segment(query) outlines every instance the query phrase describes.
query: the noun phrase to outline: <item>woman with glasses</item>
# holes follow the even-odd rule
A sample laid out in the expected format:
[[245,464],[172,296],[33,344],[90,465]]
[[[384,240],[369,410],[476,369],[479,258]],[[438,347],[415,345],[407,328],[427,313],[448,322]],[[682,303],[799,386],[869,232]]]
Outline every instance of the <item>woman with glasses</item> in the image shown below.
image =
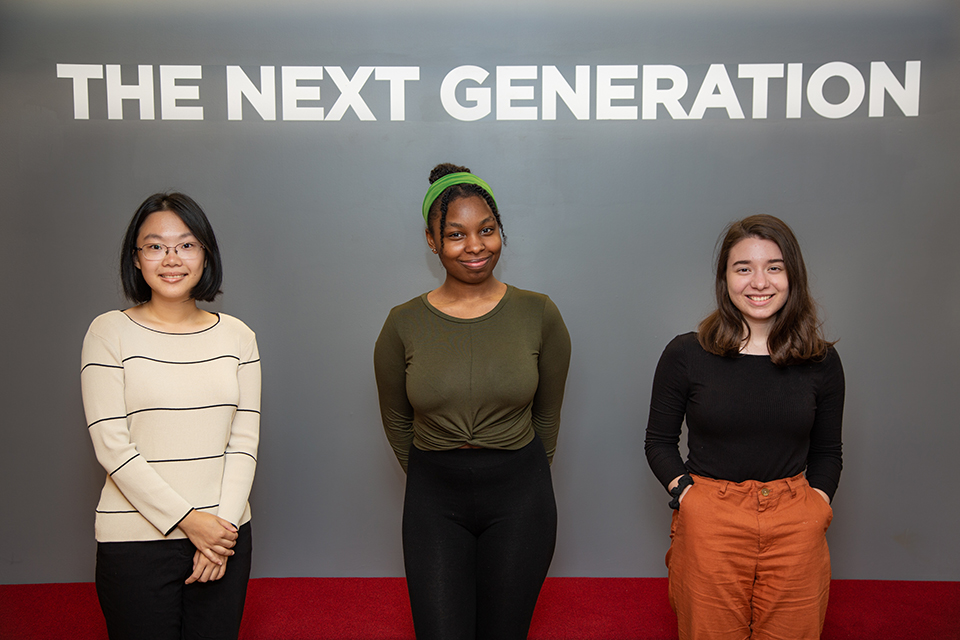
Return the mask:
[[[672,496],[672,542],[666,558],[669,574],[669,600],[677,615],[680,640],[729,640],[783,638],[814,640],[820,638],[829,594],[830,560],[825,534],[832,519],[831,500],[837,488],[842,468],[841,432],[845,385],[841,362],[832,342],[825,341],[808,286],[805,264],[796,238],[786,223],[770,215],[755,215],[730,224],[718,244],[715,280],[717,309],[699,324],[698,331],[678,336],[666,346],[655,373],[646,438],[646,455],[653,472]],[[688,457],[684,462],[678,446],[683,422],[688,426]]]
[[252,549],[248,498],[254,477],[259,434],[260,366],[255,334],[237,318],[200,309],[196,301],[212,301],[219,294],[222,277],[221,259],[215,235],[204,212],[192,198],[180,193],[158,193],[147,198],[134,214],[121,245],[120,272],[124,293],[136,305],[102,314],[92,322],[83,343],[81,379],[84,407],[96,457],[108,474],[96,512],[97,565],[96,587],[111,639],[237,638],[242,615]]
[[375,346],[375,368],[383,426],[398,460],[407,474],[402,528],[405,569],[417,640],[525,640],[537,599],[553,555],[556,532],[556,508],[549,465],[555,451],[570,350],[569,337],[559,311],[549,297],[504,284],[493,274],[505,238],[496,201],[488,184],[463,167],[443,163],[434,168],[422,209],[427,246],[438,256],[447,276],[441,286],[391,310]]

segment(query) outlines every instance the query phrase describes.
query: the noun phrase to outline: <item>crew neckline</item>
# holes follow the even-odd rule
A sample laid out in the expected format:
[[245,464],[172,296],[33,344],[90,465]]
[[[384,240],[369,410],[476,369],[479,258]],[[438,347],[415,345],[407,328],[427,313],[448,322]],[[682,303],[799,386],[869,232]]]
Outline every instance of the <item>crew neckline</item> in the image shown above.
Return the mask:
[[507,301],[512,295],[515,288],[514,286],[507,284],[507,290],[494,308],[482,315],[474,318],[460,318],[444,313],[429,302],[427,298],[429,292],[422,294],[420,298],[426,308],[439,317],[445,320],[457,323],[466,324],[480,322],[488,319],[500,312]]
[[218,318],[215,323],[209,327],[197,331],[187,332],[168,332],[155,329],[138,322],[122,310],[118,310],[120,313],[137,326],[149,331],[163,335],[184,336],[196,335],[202,333],[212,330],[220,324],[222,318],[219,312],[210,312]]
[[739,352],[734,355],[720,355],[714,354],[708,351],[701,345],[697,336],[698,335],[696,331],[692,331],[688,333],[693,337],[694,341],[698,348],[706,353],[722,358],[733,358],[735,359],[747,357],[754,358],[762,358],[771,359],[771,354],[752,354]]

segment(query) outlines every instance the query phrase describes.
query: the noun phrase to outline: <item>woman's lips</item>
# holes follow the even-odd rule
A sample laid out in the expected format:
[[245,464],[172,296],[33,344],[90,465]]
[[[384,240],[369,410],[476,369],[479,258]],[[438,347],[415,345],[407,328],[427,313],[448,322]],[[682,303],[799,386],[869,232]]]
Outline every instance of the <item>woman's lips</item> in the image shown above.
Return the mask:
[[490,260],[492,256],[488,256],[484,258],[467,261],[460,261],[460,263],[469,269],[479,269],[485,266]]

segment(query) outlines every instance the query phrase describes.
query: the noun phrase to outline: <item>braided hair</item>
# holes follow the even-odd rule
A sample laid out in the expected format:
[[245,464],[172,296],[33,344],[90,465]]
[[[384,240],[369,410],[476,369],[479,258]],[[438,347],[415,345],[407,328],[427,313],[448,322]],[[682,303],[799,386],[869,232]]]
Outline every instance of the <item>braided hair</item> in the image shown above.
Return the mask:
[[[459,199],[476,196],[484,200],[494,215],[503,243],[506,244],[506,236],[496,203],[490,194],[479,185],[469,184],[457,184],[449,187],[434,201],[430,208],[427,223],[432,230],[433,222],[439,218],[439,231],[440,247],[444,247],[444,233],[448,209],[450,203]],[[431,170],[429,178],[430,184],[446,175],[454,173],[472,173],[469,168],[448,163],[442,163],[437,165]]]

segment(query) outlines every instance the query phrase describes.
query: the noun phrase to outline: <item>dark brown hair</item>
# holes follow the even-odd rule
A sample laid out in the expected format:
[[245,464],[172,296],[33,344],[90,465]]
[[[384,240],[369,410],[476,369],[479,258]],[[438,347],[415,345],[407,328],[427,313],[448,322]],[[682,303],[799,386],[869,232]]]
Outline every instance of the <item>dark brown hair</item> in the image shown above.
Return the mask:
[[716,260],[715,287],[717,309],[701,322],[698,329],[698,339],[702,347],[709,352],[723,356],[738,356],[744,340],[750,337],[750,329],[743,316],[730,299],[726,281],[730,252],[736,244],[747,238],[757,238],[775,242],[782,253],[789,286],[787,301],[776,315],[768,337],[767,346],[773,363],[780,366],[812,360],[822,360],[833,343],[824,340],[815,302],[809,292],[806,269],[798,241],[787,224],[774,216],[761,214],[731,223],[725,230],[718,242]]
[[[496,203],[492,196],[484,189],[478,185],[470,184],[457,184],[447,188],[432,203],[428,214],[427,225],[432,231],[433,221],[439,219],[439,235],[440,247],[444,246],[444,233],[448,209],[450,203],[459,199],[476,196],[485,201],[493,214],[497,223],[499,232],[504,244],[506,244],[506,237]],[[448,163],[442,163],[435,166],[431,171],[429,178],[430,184],[446,175],[454,173],[472,173],[469,168]]]

